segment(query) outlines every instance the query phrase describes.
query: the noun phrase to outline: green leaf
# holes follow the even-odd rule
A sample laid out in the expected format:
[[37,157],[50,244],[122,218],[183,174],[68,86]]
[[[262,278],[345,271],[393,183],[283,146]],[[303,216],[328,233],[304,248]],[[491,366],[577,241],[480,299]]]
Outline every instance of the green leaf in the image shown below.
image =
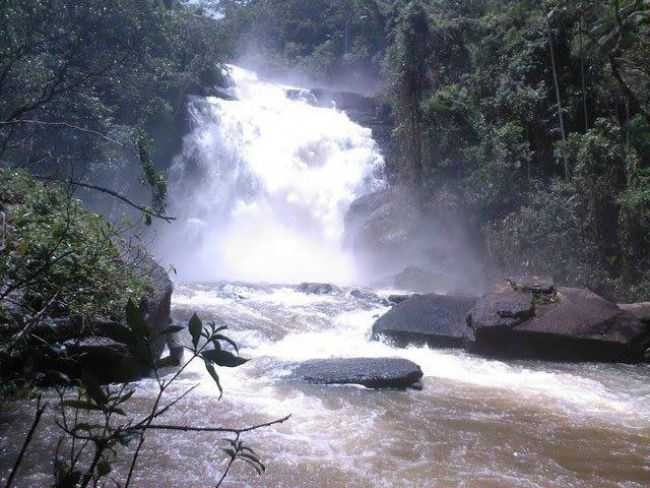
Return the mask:
[[[214,336],[214,339],[218,341],[224,341],[228,343],[234,348],[238,355],[239,353],[239,349],[237,345],[234,341],[224,335],[218,334]],[[216,345],[215,343],[215,347],[216,349]]]
[[109,474],[112,470],[111,466],[109,462],[105,460],[101,460],[97,465],[96,472],[97,470],[97,476],[100,478],[105,476]]
[[135,389],[133,389],[128,391],[123,395],[121,396],[117,402],[119,404],[123,403],[127,401],[132,397],[135,392]]
[[93,375],[87,371],[83,371],[81,380],[86,392],[91,399],[99,406],[103,408],[105,407],[107,402],[108,402],[108,398],[106,394],[99,383]]
[[156,367],[159,368],[176,367],[180,365],[180,363],[178,359],[172,356],[166,356],[166,357],[156,361]]
[[245,364],[249,360],[234,355],[228,351],[213,349],[211,350],[205,351],[202,353],[202,357],[220,366],[233,368]]
[[190,319],[188,328],[190,333],[192,337],[192,342],[195,350],[197,348],[203,327],[202,323],[198,316],[195,313]]
[[223,394],[223,390],[220,383],[219,377],[213,365],[208,361],[204,361],[207,370],[215,382],[220,393],[219,397],[219,401],[222,398]]
[[140,435],[136,432],[125,432],[118,435],[118,441],[122,446],[127,447],[128,447],[131,441],[140,437]]

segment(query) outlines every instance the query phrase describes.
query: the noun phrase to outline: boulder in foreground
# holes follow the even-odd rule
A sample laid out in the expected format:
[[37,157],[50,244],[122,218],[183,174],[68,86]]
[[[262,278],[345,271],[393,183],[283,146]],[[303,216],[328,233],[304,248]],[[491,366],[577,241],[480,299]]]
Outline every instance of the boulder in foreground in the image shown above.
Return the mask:
[[423,374],[419,366],[409,360],[397,358],[342,358],[338,359],[319,359],[306,361],[298,364],[292,372],[288,379],[309,383],[329,385],[336,384],[356,384],[371,388],[406,388],[414,386],[422,378]]
[[373,327],[372,339],[377,340],[382,337],[387,338],[400,348],[410,344],[425,344],[431,347],[462,347],[468,338],[471,331],[467,326],[465,317],[476,301],[474,298],[429,294],[427,295],[415,295],[399,303],[376,321]]
[[636,362],[643,360],[644,353],[650,344],[650,330],[637,317],[586,289],[558,288],[553,300],[537,303],[531,292],[511,291],[490,294],[481,298],[468,314],[468,324],[474,333],[471,351],[487,356],[518,359],[536,359],[568,361]]

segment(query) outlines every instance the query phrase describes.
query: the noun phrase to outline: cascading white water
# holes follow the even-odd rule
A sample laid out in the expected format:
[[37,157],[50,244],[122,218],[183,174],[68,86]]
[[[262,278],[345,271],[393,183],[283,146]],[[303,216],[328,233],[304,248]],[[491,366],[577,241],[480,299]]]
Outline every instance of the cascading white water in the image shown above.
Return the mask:
[[180,219],[161,240],[163,257],[177,268],[183,279],[234,279],[251,281],[288,282],[319,280],[346,282],[353,279],[353,263],[341,247],[344,213],[355,198],[382,185],[383,158],[369,131],[351,121],[346,114],[335,109],[312,106],[305,100],[290,96],[290,87],[262,81],[252,72],[230,65],[233,101],[212,97],[193,101],[189,109],[195,129],[185,138],[183,153],[177,158],[171,172],[170,185],[171,212]]

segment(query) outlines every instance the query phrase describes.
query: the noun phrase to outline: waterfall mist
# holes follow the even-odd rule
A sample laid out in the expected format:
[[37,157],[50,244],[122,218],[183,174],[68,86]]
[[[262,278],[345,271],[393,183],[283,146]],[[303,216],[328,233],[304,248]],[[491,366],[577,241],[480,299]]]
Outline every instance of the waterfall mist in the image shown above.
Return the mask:
[[158,253],[164,261],[174,266],[183,280],[209,280],[222,279],[289,283],[308,280],[347,282],[355,280],[354,262],[342,247],[345,213],[354,199],[383,187],[383,158],[369,130],[354,123],[341,111],[309,105],[309,91],[259,80],[253,72],[230,65],[230,99],[211,97],[191,100],[189,109],[193,130],[185,138],[183,150],[172,166],[169,185],[170,212],[178,218],[177,222],[164,228],[158,246]]

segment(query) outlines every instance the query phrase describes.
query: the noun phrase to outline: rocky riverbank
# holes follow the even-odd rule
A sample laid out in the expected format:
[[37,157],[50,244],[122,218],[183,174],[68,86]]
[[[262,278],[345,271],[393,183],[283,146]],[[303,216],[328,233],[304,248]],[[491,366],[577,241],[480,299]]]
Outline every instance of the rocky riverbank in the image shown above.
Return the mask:
[[650,346],[650,326],[647,315],[647,308],[642,304],[616,305],[586,289],[556,287],[546,279],[545,284],[509,280],[510,285],[476,298],[459,297],[431,294],[413,296],[395,306],[375,322],[372,336],[374,340],[385,339],[398,346],[424,343],[434,347],[464,347],[469,351],[483,356],[510,359],[534,359],[559,361],[638,362],[647,360]]

